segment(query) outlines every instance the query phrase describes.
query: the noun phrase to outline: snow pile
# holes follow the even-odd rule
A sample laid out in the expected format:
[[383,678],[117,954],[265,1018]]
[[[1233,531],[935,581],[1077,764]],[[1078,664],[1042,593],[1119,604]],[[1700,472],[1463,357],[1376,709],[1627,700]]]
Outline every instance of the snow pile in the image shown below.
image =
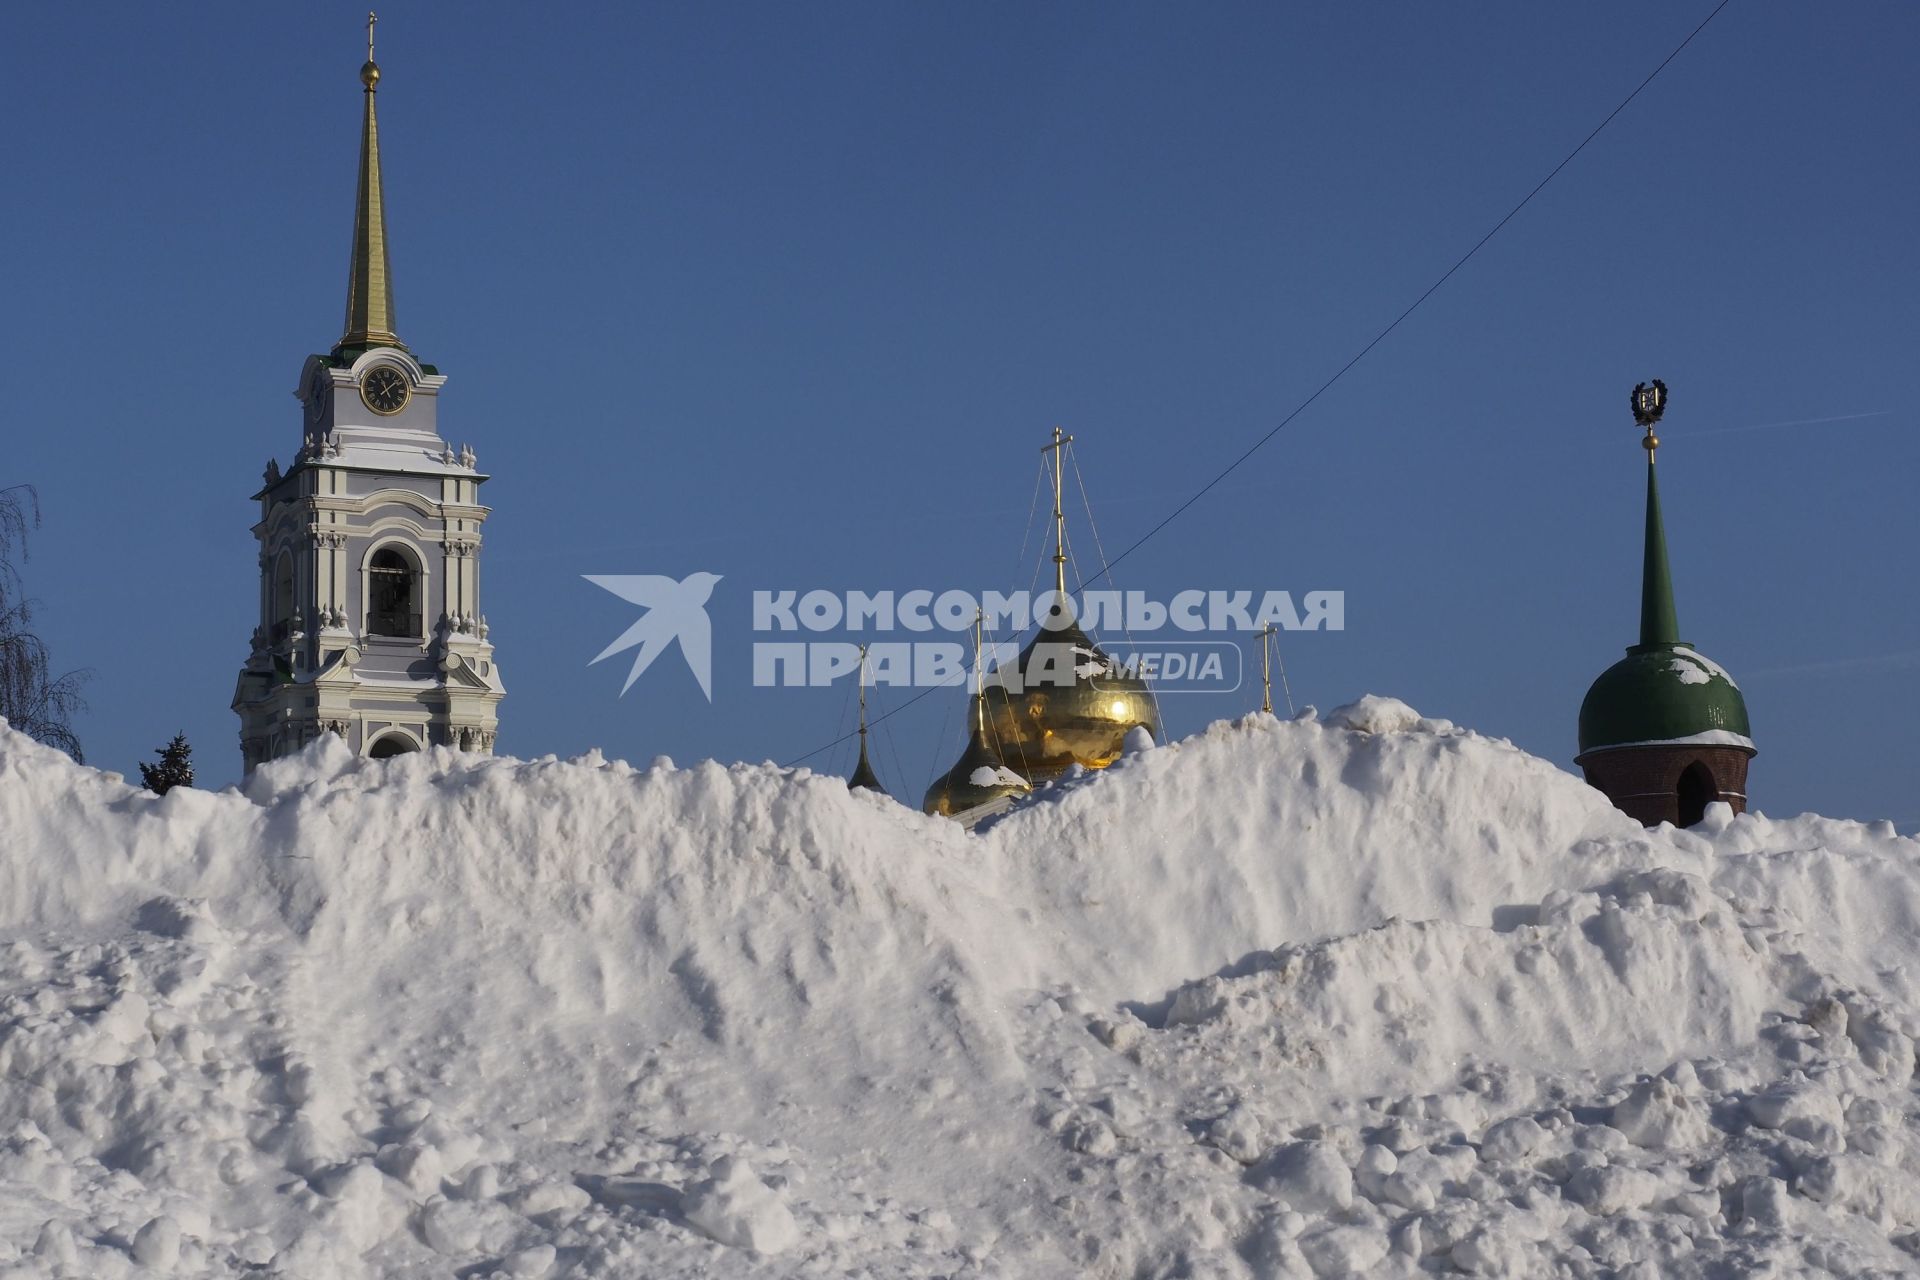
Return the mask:
[[0,1276],[1090,1276],[1910,1274],[1920,1242],[1914,1041],[1920,1030],[1920,845],[1883,825],[1715,814],[1695,832],[1644,831],[1553,765],[1376,697],[1319,718],[1252,717],[1045,789],[974,836],[832,779],[760,766],[486,759],[436,752],[373,764],[329,743],[258,772],[243,792],[148,795],[0,729]]

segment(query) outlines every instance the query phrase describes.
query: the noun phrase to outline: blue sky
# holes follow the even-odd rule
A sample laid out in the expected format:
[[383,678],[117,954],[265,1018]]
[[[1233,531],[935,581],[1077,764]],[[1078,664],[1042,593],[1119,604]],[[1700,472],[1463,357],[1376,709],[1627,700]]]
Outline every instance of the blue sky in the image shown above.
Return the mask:
[[[849,691],[753,689],[748,608],[753,588],[1015,587],[1040,447],[1054,424],[1071,430],[1107,551],[1132,543],[1320,384],[1490,227],[1699,22],[1709,5],[1100,5],[394,5],[381,13],[381,122],[400,333],[449,377],[442,424],[491,474],[483,598],[507,681],[502,750],[788,761],[844,731]],[[1164,596],[1185,586],[1345,590],[1348,629],[1285,640],[1294,694],[1323,708],[1375,690],[1570,764],[1586,684],[1635,638],[1642,473],[1625,393],[1655,375],[1673,389],[1661,473],[1683,634],[1741,679],[1760,748],[1750,783],[1756,807],[1920,822],[1920,610],[1914,583],[1920,315],[1914,5],[1799,6],[1738,0],[1465,271],[1241,470],[1123,564],[1119,584]],[[26,571],[57,663],[94,670],[81,732],[93,762],[122,771],[185,729],[210,783],[239,774],[231,691],[257,608],[250,496],[265,462],[298,446],[300,362],[338,338],[349,254],[364,9],[340,5],[125,6],[33,6],[13,13],[0,96],[15,127],[1,201],[11,382],[0,483],[35,483],[47,515]],[[586,665],[634,614],[581,575],[718,572],[713,704],[675,658],[617,697],[626,661]],[[883,780],[913,799],[960,749],[961,698],[936,694],[886,723],[875,743]],[[1252,692],[1168,701],[1176,734],[1252,706]]]

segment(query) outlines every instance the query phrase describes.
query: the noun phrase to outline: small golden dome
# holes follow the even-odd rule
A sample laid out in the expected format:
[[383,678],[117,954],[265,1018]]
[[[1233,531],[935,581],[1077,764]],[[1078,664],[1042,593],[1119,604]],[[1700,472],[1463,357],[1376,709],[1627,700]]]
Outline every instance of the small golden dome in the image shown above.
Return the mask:
[[1073,618],[1051,630],[1044,627],[1019,656],[1014,668],[989,681],[985,697],[987,724],[1010,766],[1036,784],[1058,777],[1076,763],[1091,769],[1105,768],[1120,756],[1128,731],[1143,726],[1157,741],[1161,735],[1156,702],[1146,682],[1125,671],[1094,644]]
[[1030,784],[1008,767],[1003,757],[989,744],[983,721],[980,695],[974,695],[974,724],[967,747],[954,767],[931,785],[924,798],[923,811],[936,816],[958,816],[1002,798],[1024,794],[1031,790]]
[[376,63],[370,60],[361,67],[360,77],[366,88],[370,90],[375,89],[380,76],[380,71]]

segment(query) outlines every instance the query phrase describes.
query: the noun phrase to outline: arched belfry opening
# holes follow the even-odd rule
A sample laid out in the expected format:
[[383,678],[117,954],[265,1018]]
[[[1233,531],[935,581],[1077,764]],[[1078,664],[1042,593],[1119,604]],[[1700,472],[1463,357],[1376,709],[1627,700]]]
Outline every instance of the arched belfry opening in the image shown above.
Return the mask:
[[1704,819],[1706,806],[1721,798],[1711,770],[1704,762],[1696,759],[1689,763],[1682,772],[1676,785],[1677,825],[1683,828],[1692,827]]
[[387,544],[374,551],[368,563],[368,606],[366,629],[371,636],[407,638],[420,638],[423,633],[420,618],[421,590],[419,568],[407,552],[395,544]]
[[382,760],[418,751],[418,744],[404,734],[389,732],[377,738],[372,744],[368,752],[369,757],[376,760]]
[[282,550],[277,558],[274,572],[272,614],[273,633],[276,639],[284,639],[291,630],[291,619],[297,607],[296,598],[294,561],[290,552]]

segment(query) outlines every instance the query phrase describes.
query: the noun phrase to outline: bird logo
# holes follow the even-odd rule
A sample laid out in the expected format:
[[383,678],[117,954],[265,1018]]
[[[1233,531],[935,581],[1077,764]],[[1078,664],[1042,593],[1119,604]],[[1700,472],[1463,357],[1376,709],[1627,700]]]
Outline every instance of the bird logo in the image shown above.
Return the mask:
[[621,691],[622,696],[671,643],[677,641],[689,668],[710,703],[711,699],[711,624],[705,607],[721,575],[698,571],[678,581],[664,575],[583,575],[588,581],[645,610],[641,617],[590,662],[590,666],[638,644],[639,648]]

